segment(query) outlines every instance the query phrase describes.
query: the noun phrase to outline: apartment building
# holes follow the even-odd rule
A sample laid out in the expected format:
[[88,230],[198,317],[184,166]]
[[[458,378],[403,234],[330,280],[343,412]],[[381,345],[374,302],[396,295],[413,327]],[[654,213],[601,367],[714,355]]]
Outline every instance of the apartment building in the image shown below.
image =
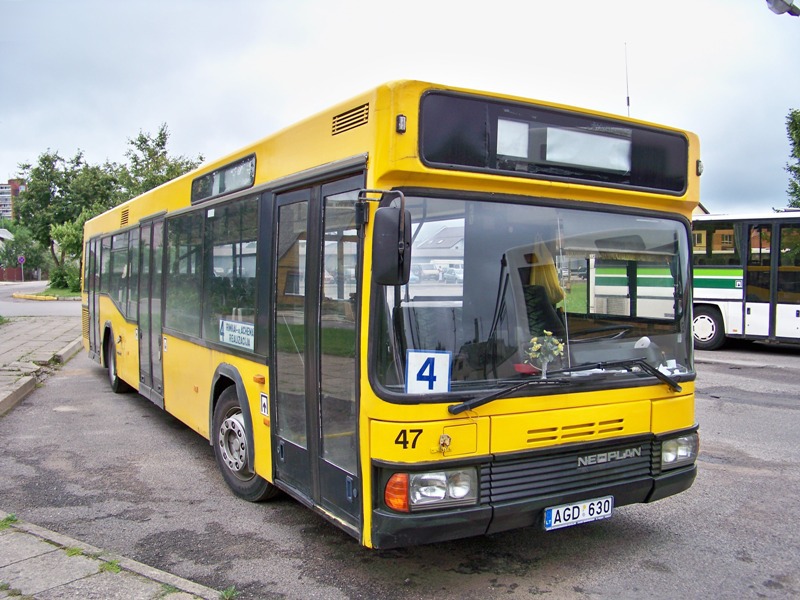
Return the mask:
[[13,206],[14,199],[18,196],[20,192],[25,190],[25,183],[21,180],[15,179],[7,180],[7,183],[0,183],[0,218],[12,218]]

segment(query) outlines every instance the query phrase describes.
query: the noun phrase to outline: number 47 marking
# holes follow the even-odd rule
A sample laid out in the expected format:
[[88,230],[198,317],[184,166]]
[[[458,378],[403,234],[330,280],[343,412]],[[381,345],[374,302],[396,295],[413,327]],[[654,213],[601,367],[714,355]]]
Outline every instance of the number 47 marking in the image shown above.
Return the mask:
[[[409,429],[411,430],[401,429],[395,440],[395,444],[402,446],[404,450],[407,449],[410,443],[412,449],[415,449],[419,438],[423,431],[422,429]],[[413,438],[409,443],[409,434],[413,434]]]

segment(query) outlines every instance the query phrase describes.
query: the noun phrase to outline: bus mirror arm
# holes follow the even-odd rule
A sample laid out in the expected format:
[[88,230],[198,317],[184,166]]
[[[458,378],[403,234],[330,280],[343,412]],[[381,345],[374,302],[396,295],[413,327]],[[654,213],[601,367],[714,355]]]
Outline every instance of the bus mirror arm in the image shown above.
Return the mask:
[[400,207],[388,206],[379,207],[376,211],[373,226],[372,273],[376,284],[389,286],[404,285],[408,283],[410,275],[411,259],[411,212],[405,209],[405,199],[402,193],[398,191],[362,190],[358,198],[365,198],[367,193],[380,193],[400,197]]

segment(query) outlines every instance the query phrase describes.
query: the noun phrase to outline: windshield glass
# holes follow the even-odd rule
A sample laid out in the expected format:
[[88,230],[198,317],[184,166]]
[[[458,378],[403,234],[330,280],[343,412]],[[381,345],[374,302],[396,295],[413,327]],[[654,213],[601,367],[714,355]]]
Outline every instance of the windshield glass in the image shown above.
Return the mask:
[[537,377],[578,384],[599,373],[616,383],[629,384],[642,374],[602,363],[642,360],[672,378],[692,371],[687,286],[689,258],[686,226],[680,221],[657,217],[535,205],[408,196],[405,207],[411,212],[413,241],[411,275],[408,286],[379,287],[378,310],[373,312],[378,341],[372,348],[377,354],[377,382],[390,391],[414,394],[436,394],[485,388],[490,390],[514,380]]

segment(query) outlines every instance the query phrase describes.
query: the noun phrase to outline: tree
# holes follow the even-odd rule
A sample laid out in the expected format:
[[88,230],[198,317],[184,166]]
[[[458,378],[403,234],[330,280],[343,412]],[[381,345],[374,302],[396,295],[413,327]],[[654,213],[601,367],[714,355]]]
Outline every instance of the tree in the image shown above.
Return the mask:
[[88,210],[84,210],[75,220],[64,223],[51,225],[51,237],[58,245],[65,255],[76,259],[81,256],[83,245],[83,227],[86,221],[93,216],[92,212]]
[[786,168],[790,175],[790,180],[787,192],[790,199],[789,206],[800,208],[800,110],[794,109],[789,112],[786,120],[787,132],[791,145],[791,161],[787,163]]
[[121,170],[121,181],[123,192],[127,199],[140,195],[197,167],[204,159],[202,155],[198,155],[196,159],[191,159],[184,156],[170,157],[167,152],[167,144],[170,136],[166,123],[162,123],[157,133],[153,136],[142,131],[133,139],[128,139],[129,148],[125,155],[128,160],[128,165]]
[[26,271],[45,267],[46,254],[41,246],[36,242],[30,230],[12,221],[3,219],[0,223],[0,227],[8,230],[14,235],[14,239],[5,241],[0,247],[0,265],[8,267],[15,267],[19,265],[18,256],[25,256],[25,267]]
[[87,164],[80,149],[70,160],[63,159],[58,153],[49,150],[40,155],[36,165],[20,164],[20,175],[28,184],[14,205],[15,218],[30,231],[34,239],[44,248],[49,250],[57,267],[62,267],[65,257],[65,250],[58,247],[51,233],[51,227],[75,221],[85,211],[95,214],[107,209],[119,202],[118,167],[110,163],[100,166]]
[[197,166],[204,159],[200,154],[195,160],[182,156],[170,157],[167,152],[169,133],[166,124],[162,124],[155,136],[140,131],[137,137],[128,141],[130,147],[125,155],[129,162],[122,165],[106,161],[103,165],[91,165],[86,162],[82,151],[78,150],[73,158],[66,160],[57,153],[49,150],[40,155],[36,164],[19,164],[20,177],[27,181],[27,188],[15,203],[15,219],[29,229],[34,239],[51,253],[57,269],[62,269],[66,259],[77,259],[81,253],[81,246],[78,242],[85,221],[94,216],[183,174]]

